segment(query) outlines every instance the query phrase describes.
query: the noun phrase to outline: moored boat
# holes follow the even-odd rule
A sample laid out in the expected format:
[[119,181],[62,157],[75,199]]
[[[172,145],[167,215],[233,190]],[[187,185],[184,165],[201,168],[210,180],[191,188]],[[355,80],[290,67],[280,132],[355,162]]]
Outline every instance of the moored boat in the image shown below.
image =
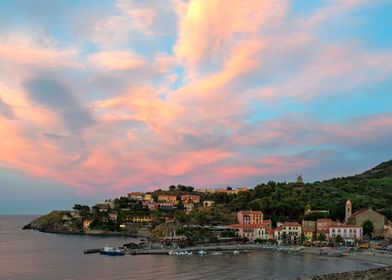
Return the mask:
[[101,250],[100,249],[100,254],[102,254],[112,256],[116,256],[125,255],[125,250],[121,248],[118,248],[106,246]]

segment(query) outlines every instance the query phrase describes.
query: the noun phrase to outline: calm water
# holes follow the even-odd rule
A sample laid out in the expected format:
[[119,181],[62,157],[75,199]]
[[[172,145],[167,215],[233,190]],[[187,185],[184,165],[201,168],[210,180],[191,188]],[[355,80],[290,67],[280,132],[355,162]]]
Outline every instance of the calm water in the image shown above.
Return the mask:
[[53,279],[76,279],[80,280],[95,279],[109,279],[113,280],[128,279],[179,279],[183,280],[200,279],[294,279],[299,275],[308,275],[322,273],[345,271],[357,269],[366,269],[376,266],[368,263],[306,255],[271,252],[257,252],[235,256],[227,255],[201,257],[197,256],[178,256],[154,255],[113,257],[103,256],[98,254],[84,255],[83,250],[89,248],[97,248],[106,245],[121,245],[134,240],[130,238],[106,237],[48,234],[29,230],[24,232],[21,227],[34,218],[27,216],[0,216],[0,279],[15,279],[19,280],[30,279],[44,280]]

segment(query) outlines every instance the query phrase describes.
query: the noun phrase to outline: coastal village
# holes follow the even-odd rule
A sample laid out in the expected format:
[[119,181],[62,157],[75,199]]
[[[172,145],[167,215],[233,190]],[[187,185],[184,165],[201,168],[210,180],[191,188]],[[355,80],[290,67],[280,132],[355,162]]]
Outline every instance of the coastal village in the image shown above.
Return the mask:
[[[234,189],[230,188],[222,189],[194,189],[190,187],[180,185],[169,187],[169,190],[158,190],[151,192],[129,192],[127,196],[98,203],[92,207],[75,204],[73,211],[64,212],[60,218],[61,229],[47,229],[47,231],[74,232],[82,232],[88,234],[121,234],[133,236],[141,236],[168,248],[191,246],[203,244],[246,243],[254,243],[284,245],[330,246],[353,246],[364,248],[381,248],[390,242],[392,237],[392,223],[385,216],[370,208],[357,209],[349,199],[342,207],[344,211],[344,220],[332,220],[328,209],[304,209],[302,220],[274,220],[266,216],[264,211],[243,209],[234,212],[227,209],[226,205],[221,203],[222,197],[233,199],[239,195],[243,195],[252,190],[246,187]],[[380,240],[385,241],[381,245]]]

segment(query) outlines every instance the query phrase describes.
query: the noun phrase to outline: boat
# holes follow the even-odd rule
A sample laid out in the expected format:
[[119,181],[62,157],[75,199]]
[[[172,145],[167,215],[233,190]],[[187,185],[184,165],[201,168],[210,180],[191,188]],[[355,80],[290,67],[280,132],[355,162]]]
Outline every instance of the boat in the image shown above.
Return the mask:
[[234,255],[238,255],[239,253],[240,252],[236,250],[234,251],[233,252]]
[[206,255],[207,254],[206,251],[202,250],[199,250],[197,253],[200,255]]
[[222,255],[222,252],[215,251],[210,254],[212,255]]
[[125,250],[121,248],[118,248],[106,246],[101,250],[100,249],[100,254],[112,256],[118,256],[125,255]]

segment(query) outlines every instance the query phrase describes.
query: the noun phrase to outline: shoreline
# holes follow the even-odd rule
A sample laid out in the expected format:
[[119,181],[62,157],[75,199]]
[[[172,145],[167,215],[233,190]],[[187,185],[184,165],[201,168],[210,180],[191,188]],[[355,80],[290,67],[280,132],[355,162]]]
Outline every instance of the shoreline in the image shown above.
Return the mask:
[[86,232],[66,232],[48,231],[31,228],[27,228],[22,230],[28,230],[37,231],[41,233],[57,234],[61,235],[84,235],[89,236],[114,237],[120,237],[139,238],[147,238],[148,236],[139,235],[135,234],[131,234],[118,232],[112,232],[97,230],[93,230]]
[[216,251],[232,251],[236,250],[241,252],[262,251],[269,251],[284,252],[290,254],[295,253],[312,255],[329,258],[340,258],[348,260],[371,263],[380,266],[392,266],[392,254],[384,254],[377,252],[369,252],[365,251],[359,252],[354,252],[347,254],[343,252],[339,252],[335,249],[331,248],[315,247],[293,246],[271,246],[251,244],[243,244],[239,245],[233,245],[195,246],[176,249],[133,249],[128,252],[133,255],[156,254],[167,254],[171,251],[183,252],[188,251],[196,252],[202,250],[209,252]]

